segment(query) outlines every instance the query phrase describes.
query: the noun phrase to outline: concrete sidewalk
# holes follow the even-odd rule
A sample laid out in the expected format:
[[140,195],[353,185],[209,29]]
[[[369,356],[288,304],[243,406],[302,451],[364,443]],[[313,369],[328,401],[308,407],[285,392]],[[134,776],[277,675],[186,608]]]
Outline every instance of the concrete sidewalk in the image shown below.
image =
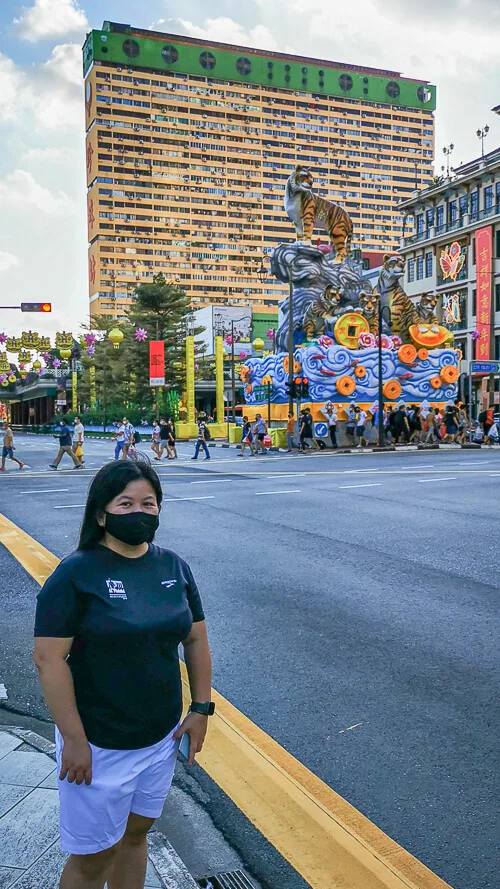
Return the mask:
[[[59,848],[57,775],[55,765],[55,745],[31,731],[12,726],[2,726],[0,733],[0,889],[57,889],[60,875],[67,856]],[[160,833],[154,830],[149,833],[149,858],[145,889],[198,889],[198,885],[191,876],[174,850]]]

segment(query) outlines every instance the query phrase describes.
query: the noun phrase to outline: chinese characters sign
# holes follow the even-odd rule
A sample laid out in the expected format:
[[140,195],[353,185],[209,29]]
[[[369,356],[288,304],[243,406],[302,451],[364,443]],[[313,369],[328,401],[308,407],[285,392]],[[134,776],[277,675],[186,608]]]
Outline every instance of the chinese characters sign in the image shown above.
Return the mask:
[[164,341],[150,341],[150,387],[165,386],[165,371],[164,348]]
[[476,291],[477,298],[476,315],[476,326],[480,336],[476,341],[476,359],[490,359],[491,313],[492,261],[492,226],[477,230],[475,234],[477,278]]

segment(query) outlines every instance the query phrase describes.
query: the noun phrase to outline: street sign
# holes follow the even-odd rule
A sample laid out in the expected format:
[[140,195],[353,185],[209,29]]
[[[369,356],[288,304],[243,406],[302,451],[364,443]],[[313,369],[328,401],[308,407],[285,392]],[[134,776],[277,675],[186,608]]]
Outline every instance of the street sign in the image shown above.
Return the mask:
[[496,361],[471,361],[470,366],[470,374],[495,374],[500,372],[500,362]]
[[315,424],[315,437],[319,438],[326,437],[328,432],[328,428],[326,424],[321,422]]
[[267,386],[254,386],[253,391],[254,397],[257,402],[264,401],[267,399],[267,395],[268,391]]

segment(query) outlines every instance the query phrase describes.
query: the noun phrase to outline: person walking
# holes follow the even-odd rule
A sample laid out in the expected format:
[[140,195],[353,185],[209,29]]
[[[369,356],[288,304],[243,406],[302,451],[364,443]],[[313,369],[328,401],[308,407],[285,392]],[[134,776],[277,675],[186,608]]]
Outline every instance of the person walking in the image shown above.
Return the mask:
[[460,402],[455,402],[458,410],[458,431],[455,437],[455,441],[458,443],[465,443],[466,439],[466,433],[469,426],[469,420],[464,404]]
[[156,460],[160,458],[159,452],[160,432],[160,425],[156,418],[153,422],[153,430],[152,435],[151,448],[155,454],[155,458]]
[[414,441],[420,442],[422,435],[422,421],[420,409],[417,405],[412,405],[407,417],[410,430],[410,444]]
[[352,438],[352,444],[355,445],[355,435],[357,423],[357,410],[355,404],[351,404],[349,408],[347,419],[346,428],[346,435]]
[[294,437],[296,423],[294,413],[288,413],[287,428],[287,452],[290,453],[295,446]]
[[173,418],[169,418],[167,422],[168,436],[168,443],[169,455],[173,460],[178,458],[176,447],[176,439],[175,426]]
[[168,451],[167,452],[167,460],[170,456],[170,449],[169,432],[168,425],[166,419],[162,417],[160,421],[159,442],[158,455],[157,459],[161,460],[164,450]]
[[484,432],[485,437],[488,437],[490,429],[494,422],[493,411],[491,408],[489,408],[482,411],[479,415],[478,420],[481,425]]
[[254,428],[256,436],[257,447],[256,452],[256,457],[261,452],[267,455],[267,450],[264,443],[264,440],[267,433],[267,426],[265,421],[261,414],[257,413],[255,418],[256,422]]
[[367,417],[367,412],[357,407],[357,416],[356,435],[357,447],[364,447],[368,445],[368,442],[365,436],[366,423]]
[[405,406],[403,402],[397,405],[397,409],[391,413],[391,420],[392,428],[391,430],[395,444],[399,444],[400,437],[403,436],[405,442],[408,443],[410,436],[410,428],[406,414]]
[[123,449],[125,441],[125,433],[124,424],[117,419],[116,418],[113,424],[117,429],[116,433],[114,434],[113,439],[115,441],[114,460],[120,459]]
[[205,455],[205,460],[210,460],[211,458],[207,444],[205,414],[198,414],[198,436],[195,448],[195,453],[191,460],[197,460],[200,449],[203,448]]
[[74,420],[73,441],[73,451],[83,465],[85,461],[83,459],[84,427],[80,417],[76,416]]
[[[60,878],[59,889],[101,889],[107,879],[108,889],[144,889],[147,860],[147,834],[162,810],[172,782],[180,738],[189,735],[189,766],[203,747],[209,718],[216,708],[211,701],[211,658],[202,601],[189,565],[178,555],[153,543],[158,524],[163,492],[157,473],[146,461],[119,461],[101,467],[90,486],[77,550],[60,563],[37,596],[34,655],[42,692],[55,724],[61,848],[70,855]],[[178,646],[182,644],[193,699],[186,717],[182,721],[182,690]]]
[[253,444],[252,425],[249,420],[247,416],[243,416],[243,422],[241,444],[241,448],[240,453],[236,456],[244,456],[245,449],[248,444],[250,451],[250,455],[253,456],[255,455]]
[[439,440],[438,425],[436,415],[432,405],[426,416],[425,421],[426,425],[425,442],[428,443],[435,442]]
[[122,451],[122,459],[127,459],[129,452],[129,450],[135,446],[135,430],[133,425],[129,421],[127,417],[123,417],[124,441]]
[[59,428],[58,435],[53,436],[59,439],[59,451],[53,463],[49,464],[49,468],[53,470],[57,470],[59,464],[64,454],[70,456],[74,464],[74,468],[77,469],[83,468],[83,465],[74,452],[72,446],[72,436],[71,431],[66,419],[62,418]]
[[328,402],[321,410],[326,419],[328,426],[332,448],[337,449],[338,447],[336,434],[338,414],[335,406],[332,402]]
[[445,430],[445,434],[443,440],[445,443],[454,442],[458,431],[458,410],[454,404],[447,404],[443,420]]
[[7,471],[5,465],[5,461],[7,457],[12,461],[18,464],[20,469],[24,468],[24,463],[14,456],[14,449],[15,451],[14,443],[13,432],[8,422],[4,421],[3,423],[4,437],[2,453],[2,458],[0,470],[3,471]]
[[[299,429],[300,437],[300,446],[299,450],[303,453],[306,453],[306,443],[312,442],[317,450],[319,450],[318,444],[314,438],[313,427],[313,419],[311,413],[306,408],[301,412],[300,431]],[[310,444],[307,444],[307,448],[310,449]]]

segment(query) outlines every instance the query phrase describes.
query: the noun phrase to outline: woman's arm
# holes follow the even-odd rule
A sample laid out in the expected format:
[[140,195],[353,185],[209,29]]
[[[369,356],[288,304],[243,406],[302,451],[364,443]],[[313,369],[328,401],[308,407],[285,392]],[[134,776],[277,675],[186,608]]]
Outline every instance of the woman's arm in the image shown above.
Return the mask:
[[[206,625],[205,621],[200,621],[193,624],[192,630],[187,638],[183,643],[185,661],[188,674],[192,701],[204,703],[211,699],[212,665]],[[196,754],[202,750],[208,725],[208,717],[195,713],[189,713],[174,735],[175,740],[181,738],[183,734],[187,732],[190,738],[190,747],[188,765],[192,765]]]
[[61,772],[58,778],[63,781],[67,774],[69,782],[91,784],[92,775],[91,752],[76,704],[72,675],[66,660],[73,642],[73,638],[60,638],[38,637],[35,640],[34,661],[37,668],[44,698],[64,741]]

